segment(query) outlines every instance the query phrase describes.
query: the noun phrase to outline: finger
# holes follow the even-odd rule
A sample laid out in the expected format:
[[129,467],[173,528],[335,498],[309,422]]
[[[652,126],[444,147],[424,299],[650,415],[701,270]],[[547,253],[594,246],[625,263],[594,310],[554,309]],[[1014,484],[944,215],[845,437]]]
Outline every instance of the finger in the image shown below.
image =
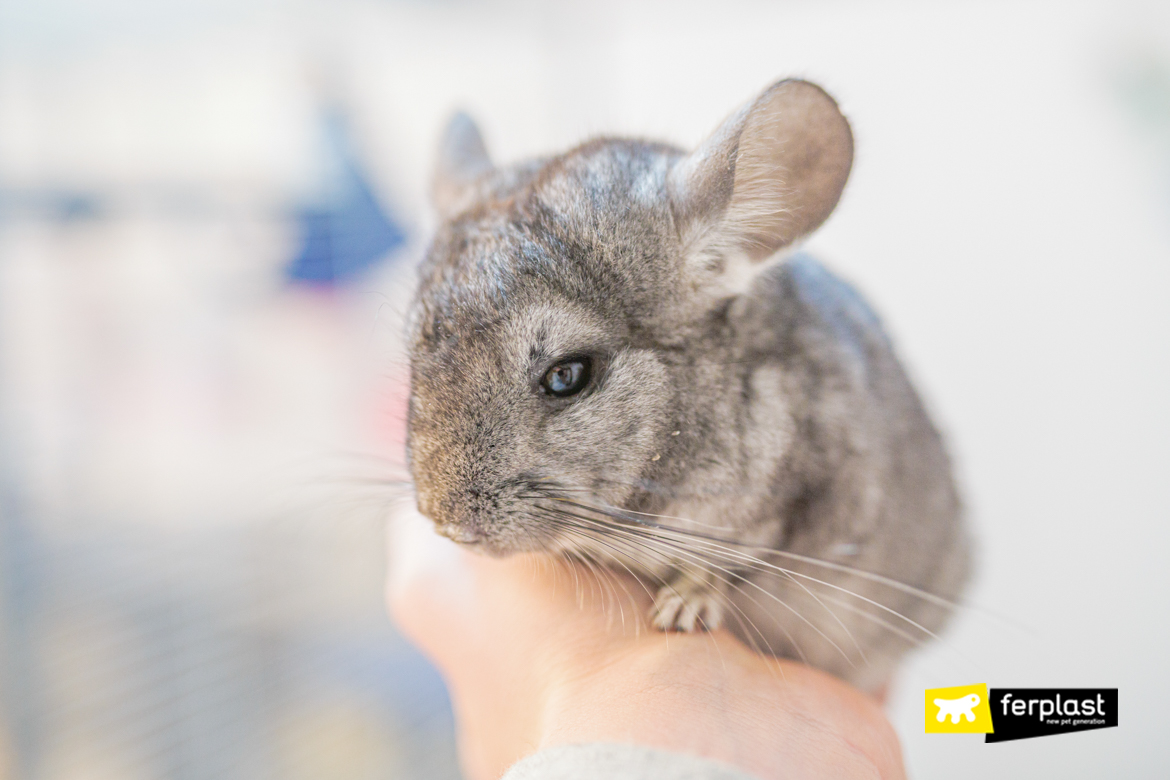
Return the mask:
[[412,508],[399,511],[389,522],[387,530],[388,562],[386,589],[387,606],[392,617],[406,636],[432,657],[452,640],[463,642],[456,635],[472,622],[477,596],[475,573],[466,560],[468,554],[453,542],[435,534],[432,524]]

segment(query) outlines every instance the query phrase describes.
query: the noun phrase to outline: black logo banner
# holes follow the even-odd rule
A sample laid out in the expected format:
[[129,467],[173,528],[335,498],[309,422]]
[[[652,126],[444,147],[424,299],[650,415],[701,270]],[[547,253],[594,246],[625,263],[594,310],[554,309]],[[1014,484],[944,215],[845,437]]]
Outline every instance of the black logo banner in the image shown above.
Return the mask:
[[985,742],[998,742],[1118,726],[1118,689],[1097,689],[1079,688],[1057,689],[991,689],[988,696],[994,732],[986,734]]

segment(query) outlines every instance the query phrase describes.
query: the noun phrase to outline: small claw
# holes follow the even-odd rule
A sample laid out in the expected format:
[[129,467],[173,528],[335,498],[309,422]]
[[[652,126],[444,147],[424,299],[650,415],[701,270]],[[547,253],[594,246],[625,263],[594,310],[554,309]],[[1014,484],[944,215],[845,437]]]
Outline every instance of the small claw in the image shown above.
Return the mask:
[[671,631],[677,628],[680,615],[684,609],[685,603],[682,597],[664,587],[659,593],[652,611],[652,622],[655,627],[663,631]]
[[652,624],[660,630],[692,632],[717,628],[721,624],[723,607],[719,594],[692,580],[682,578],[674,583],[663,586],[659,591],[652,612]]

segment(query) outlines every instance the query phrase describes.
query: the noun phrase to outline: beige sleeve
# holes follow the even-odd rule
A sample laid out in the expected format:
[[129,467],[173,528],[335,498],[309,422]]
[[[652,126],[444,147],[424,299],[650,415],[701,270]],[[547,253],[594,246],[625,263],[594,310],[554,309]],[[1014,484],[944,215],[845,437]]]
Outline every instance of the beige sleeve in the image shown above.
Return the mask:
[[727,764],[707,759],[630,744],[606,743],[577,744],[547,748],[515,764],[500,780],[639,780],[755,780],[753,776]]

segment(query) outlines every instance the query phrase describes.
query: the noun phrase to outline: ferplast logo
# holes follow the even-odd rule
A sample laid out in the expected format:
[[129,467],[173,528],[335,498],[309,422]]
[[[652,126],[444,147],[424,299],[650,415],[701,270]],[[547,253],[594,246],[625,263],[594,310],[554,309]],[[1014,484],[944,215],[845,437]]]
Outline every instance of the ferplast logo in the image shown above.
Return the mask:
[[925,733],[974,733],[987,734],[993,732],[994,727],[989,705],[988,689],[986,684],[969,685],[944,688],[929,689],[925,690]]
[[1069,688],[1065,689],[990,689],[990,701],[995,733],[986,735],[986,742],[997,742],[1114,727],[1118,726],[1118,689],[1087,689]]
[[984,684],[925,690],[925,733],[984,733],[986,742],[999,742],[1114,727],[1118,725],[1118,689],[990,689]]

